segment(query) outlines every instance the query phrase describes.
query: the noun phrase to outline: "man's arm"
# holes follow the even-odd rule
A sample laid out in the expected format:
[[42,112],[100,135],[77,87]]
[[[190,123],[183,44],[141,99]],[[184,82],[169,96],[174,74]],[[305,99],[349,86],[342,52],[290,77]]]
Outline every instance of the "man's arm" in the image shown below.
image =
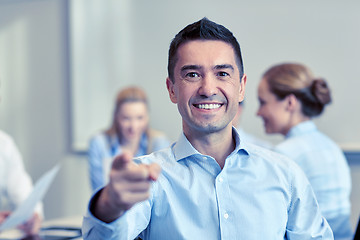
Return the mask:
[[321,214],[315,195],[311,186],[303,172],[299,170],[299,175],[294,180],[292,184],[292,197],[290,206],[288,212],[288,221],[286,229],[286,239],[293,240],[312,239],[316,239],[333,240],[333,234],[331,229],[325,218]]

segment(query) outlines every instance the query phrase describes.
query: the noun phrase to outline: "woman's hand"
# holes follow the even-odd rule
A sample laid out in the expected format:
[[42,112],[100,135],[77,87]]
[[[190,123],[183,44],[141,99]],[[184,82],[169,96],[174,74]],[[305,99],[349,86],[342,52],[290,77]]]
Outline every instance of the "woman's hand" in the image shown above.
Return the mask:
[[18,228],[24,232],[27,236],[35,235],[38,234],[39,231],[41,227],[42,219],[39,215],[40,214],[34,213],[32,217],[26,222],[23,224],[18,226]]

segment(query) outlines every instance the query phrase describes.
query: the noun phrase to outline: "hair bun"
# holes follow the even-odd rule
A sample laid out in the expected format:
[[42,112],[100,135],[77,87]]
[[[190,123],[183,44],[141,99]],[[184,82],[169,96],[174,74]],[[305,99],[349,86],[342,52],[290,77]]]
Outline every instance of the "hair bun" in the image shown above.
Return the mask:
[[329,88],[325,80],[323,79],[316,79],[312,81],[311,91],[316,98],[320,103],[324,105],[330,103],[331,101],[330,89]]

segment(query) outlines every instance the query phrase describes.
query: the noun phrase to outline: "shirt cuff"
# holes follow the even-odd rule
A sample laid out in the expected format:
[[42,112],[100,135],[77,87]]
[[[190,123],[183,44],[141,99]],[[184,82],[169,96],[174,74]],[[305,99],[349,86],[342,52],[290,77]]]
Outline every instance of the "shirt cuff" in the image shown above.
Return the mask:
[[103,188],[99,190],[92,196],[88,206],[86,214],[83,219],[82,230],[84,239],[127,239],[127,230],[128,232],[126,221],[126,211],[122,216],[110,223],[106,223],[102,221],[95,217],[91,211],[94,202],[98,197],[103,189]]

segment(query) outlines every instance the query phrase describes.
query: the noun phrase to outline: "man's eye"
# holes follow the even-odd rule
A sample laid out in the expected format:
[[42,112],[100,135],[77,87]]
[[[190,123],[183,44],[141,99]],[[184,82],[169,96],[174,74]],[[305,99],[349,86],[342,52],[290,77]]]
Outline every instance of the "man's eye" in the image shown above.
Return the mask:
[[186,77],[194,78],[199,77],[199,74],[195,72],[190,72],[186,74]]
[[223,77],[228,76],[230,75],[226,72],[219,72],[218,75],[219,76]]

